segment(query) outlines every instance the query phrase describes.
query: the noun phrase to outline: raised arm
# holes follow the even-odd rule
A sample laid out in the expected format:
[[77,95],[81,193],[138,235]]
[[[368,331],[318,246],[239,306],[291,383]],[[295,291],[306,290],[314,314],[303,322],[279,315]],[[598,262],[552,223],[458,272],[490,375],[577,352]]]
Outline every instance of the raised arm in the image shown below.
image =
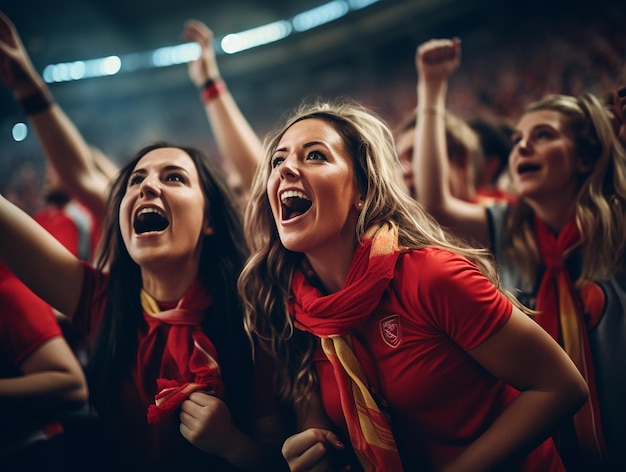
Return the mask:
[[90,146],[92,160],[98,172],[101,174],[110,182],[118,175],[120,169],[118,165],[111,159],[100,149],[94,146]]
[[565,418],[573,414],[581,407],[588,395],[586,383],[563,349],[535,322],[517,308],[513,308],[513,313],[502,329],[481,345],[469,352],[472,357],[495,376],[522,392],[481,436],[474,441],[455,461],[443,469],[447,472],[458,471],[468,472],[499,469],[510,460],[518,459],[528,453],[551,435]]
[[99,171],[90,148],[73,123],[54,100],[45,82],[35,69],[15,27],[6,15],[0,12],[0,78],[12,91],[17,102],[28,118],[38,137],[41,146],[47,158],[54,167],[70,192],[90,209],[96,217],[101,219],[104,215],[109,179],[105,174]]
[[83,267],[80,261],[48,232],[28,215],[2,196],[0,196],[0,258],[18,278],[42,299],[62,313],[70,315],[74,313],[79,301],[83,279]]
[[205,24],[196,20],[189,20],[185,25],[183,33],[183,39],[197,42],[201,48],[201,55],[197,60],[189,63],[188,71],[191,79],[198,88],[203,88],[209,79],[214,81],[210,87],[209,93],[204,95],[203,101],[205,110],[219,150],[222,157],[230,161],[242,179],[245,190],[250,188],[256,169],[261,158],[262,148],[262,143],[244,116],[224,83],[219,71],[213,46],[213,33]]
[[461,48],[459,38],[451,39],[431,40],[419,46],[416,53],[416,63],[418,74],[417,96],[418,100],[413,160],[413,169],[417,190],[417,199],[442,225],[455,229],[459,234],[488,246],[489,243],[487,217],[483,206],[458,199],[451,194],[449,182],[449,165],[445,133],[446,99],[449,75],[460,65]]

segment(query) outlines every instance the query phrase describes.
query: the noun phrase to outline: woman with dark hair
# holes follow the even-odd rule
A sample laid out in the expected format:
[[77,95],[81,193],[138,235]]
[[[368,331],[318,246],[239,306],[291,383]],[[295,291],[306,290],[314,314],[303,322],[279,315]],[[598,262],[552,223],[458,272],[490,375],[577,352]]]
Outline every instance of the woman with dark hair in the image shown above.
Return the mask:
[[1,257],[43,299],[72,318],[72,323],[96,341],[89,367],[91,398],[101,417],[112,425],[123,467],[149,467],[197,470],[264,469],[273,458],[254,437],[257,432],[266,440],[276,439],[278,423],[273,421],[274,404],[269,383],[258,381],[267,375],[262,365],[253,366],[250,343],[245,333],[241,309],[236,290],[236,280],[245,257],[240,219],[223,178],[197,150],[160,143],[143,148],[122,170],[113,183],[103,233],[101,255],[96,268],[75,258],[34,222],[4,199],[0,199]]

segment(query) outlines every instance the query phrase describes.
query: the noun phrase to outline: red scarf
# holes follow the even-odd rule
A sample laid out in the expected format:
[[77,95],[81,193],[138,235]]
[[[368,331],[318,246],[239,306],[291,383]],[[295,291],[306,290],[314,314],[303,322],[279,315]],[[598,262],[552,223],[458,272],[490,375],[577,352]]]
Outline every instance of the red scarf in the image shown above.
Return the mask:
[[[221,379],[216,349],[204,332],[201,325],[205,311],[213,303],[211,298],[197,282],[192,285],[174,308],[161,311],[156,301],[142,289],[141,298],[144,318],[148,325],[148,333],[140,340],[137,356],[136,369],[134,373],[135,382],[142,398],[149,398],[148,392],[154,381],[154,374],[148,373],[148,366],[155,363],[155,355],[159,358],[155,403],[149,406],[147,414],[148,423],[155,424],[177,408],[195,390],[206,390],[219,397],[223,397],[223,385]],[[161,351],[158,346],[164,344]]]
[[590,392],[589,399],[574,417],[574,425],[579,443],[590,464],[596,464],[599,471],[606,463],[606,450],[601,427],[598,400],[595,384],[594,370],[587,333],[587,329],[582,302],[563,261],[580,242],[580,235],[575,220],[570,221],[556,238],[543,221],[535,217],[535,231],[541,255],[546,267],[538,292],[536,306],[538,313],[535,319],[553,338],[559,342],[578,368],[587,382]]
[[368,471],[402,471],[402,465],[388,420],[380,410],[371,392],[376,388],[376,375],[371,354],[349,333],[364,323],[378,305],[393,276],[399,254],[397,228],[385,224],[370,229],[357,249],[343,288],[338,292],[325,296],[308,282],[302,271],[296,271],[292,281],[294,300],[290,306],[290,311],[295,317],[297,327],[310,332],[321,338],[321,345],[332,366],[339,389],[341,404],[351,442],[364,469]]

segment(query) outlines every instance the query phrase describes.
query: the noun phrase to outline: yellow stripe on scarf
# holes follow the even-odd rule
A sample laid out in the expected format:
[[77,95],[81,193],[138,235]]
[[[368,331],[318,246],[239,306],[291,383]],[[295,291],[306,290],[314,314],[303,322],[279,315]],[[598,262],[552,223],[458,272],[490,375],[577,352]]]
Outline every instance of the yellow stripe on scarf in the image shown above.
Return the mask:
[[373,226],[365,233],[365,238],[372,239],[373,243],[371,247],[369,257],[382,256],[387,255],[399,250],[398,243],[397,228],[390,224],[388,229],[387,225],[381,226]]
[[[580,332],[581,327],[579,319],[576,315],[576,311],[573,300],[566,286],[566,282],[560,276],[558,280],[558,292],[559,299],[561,331],[564,349],[568,354],[572,360],[580,369],[583,365],[583,357],[581,351],[582,342]],[[581,368],[581,372],[584,373]]]
[[141,299],[141,305],[143,310],[148,314],[153,315],[160,312],[161,310],[156,301],[153,297],[149,295],[146,291],[142,289],[140,293]]
[[[397,465],[388,464],[372,464],[372,460],[379,455],[374,452],[370,454],[361,454],[360,451],[356,451],[365,470],[402,470],[394,438],[386,418],[380,410],[368,387],[362,367],[345,337],[338,336],[327,338],[321,338],[321,345],[324,352],[331,361],[338,360],[352,384],[351,388],[358,418],[360,432],[370,448],[388,451],[384,455],[391,458]],[[357,425],[348,424],[349,433],[353,440],[358,431],[354,429]]]
[[[563,348],[577,367],[585,379],[589,382],[590,371],[583,348],[583,335],[582,330],[586,329],[577,313],[574,301],[568,288],[564,273],[558,275],[557,286],[560,311],[559,315]],[[591,401],[587,401],[579,411],[575,414],[573,419],[581,445],[587,455],[597,464],[602,464],[605,459],[604,449],[598,438],[601,433]],[[590,389],[596,387],[590,385]]]

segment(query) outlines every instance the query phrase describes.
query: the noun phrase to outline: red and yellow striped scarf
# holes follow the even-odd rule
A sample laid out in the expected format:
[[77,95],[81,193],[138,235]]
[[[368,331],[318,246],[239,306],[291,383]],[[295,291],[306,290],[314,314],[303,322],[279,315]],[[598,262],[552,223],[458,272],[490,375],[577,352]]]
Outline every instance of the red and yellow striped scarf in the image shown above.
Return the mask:
[[560,343],[573,361],[587,382],[590,392],[589,399],[574,417],[574,426],[580,447],[588,462],[598,466],[598,470],[602,470],[602,464],[606,464],[606,450],[600,420],[599,408],[595,382],[594,370],[587,333],[588,326],[584,317],[584,311],[580,297],[574,286],[564,261],[571,252],[580,242],[580,235],[575,220],[570,221],[561,231],[557,238],[539,218],[535,218],[535,232],[541,255],[546,267],[537,295],[536,309],[539,313],[535,317],[536,321],[556,340]]
[[144,399],[150,396],[145,392],[153,390],[155,380],[149,366],[157,365],[158,372],[156,380],[157,393],[147,412],[148,423],[154,424],[173,411],[193,392],[199,390],[207,390],[219,397],[223,397],[223,385],[221,379],[216,349],[202,329],[202,322],[206,309],[213,303],[211,298],[197,282],[192,285],[173,309],[161,310],[157,302],[145,291],[141,290],[141,302],[148,328],[146,335],[140,341],[134,375],[136,386]]
[[351,335],[351,330],[361,325],[372,313],[379,303],[393,276],[399,254],[397,228],[385,224],[370,229],[357,249],[343,288],[338,292],[325,296],[308,282],[307,278],[300,270],[295,273],[292,282],[293,301],[289,307],[298,328],[308,331],[321,338],[321,346],[331,363],[339,389],[341,404],[351,442],[360,462],[366,471],[402,471],[402,466],[390,425],[386,417],[381,411],[371,391],[377,387],[374,360],[357,339]]

